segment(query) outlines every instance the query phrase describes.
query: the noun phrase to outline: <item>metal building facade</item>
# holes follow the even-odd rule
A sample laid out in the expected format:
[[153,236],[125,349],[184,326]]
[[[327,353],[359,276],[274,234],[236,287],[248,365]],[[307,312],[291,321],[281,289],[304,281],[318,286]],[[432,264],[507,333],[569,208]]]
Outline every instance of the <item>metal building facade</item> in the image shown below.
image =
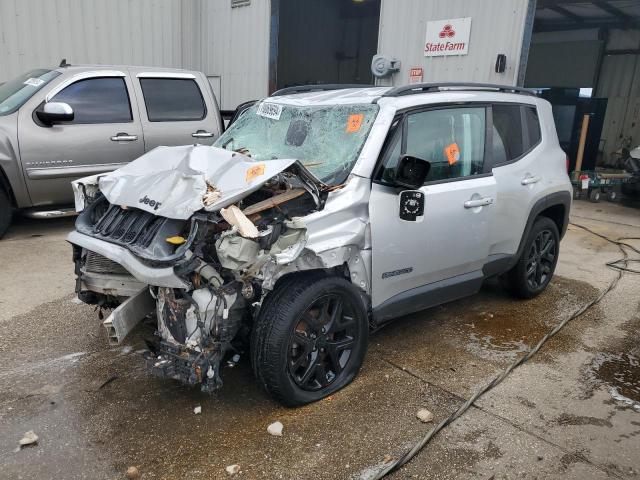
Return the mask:
[[[409,80],[409,69],[416,67],[423,67],[424,81],[478,82],[517,85],[523,44],[527,50],[529,41],[526,28],[528,13],[533,17],[533,10],[530,0],[401,0],[382,0],[378,48],[379,53],[394,56],[401,60],[401,71],[393,77],[394,84],[406,84]],[[463,17],[472,17],[468,54],[459,56],[425,57],[424,50],[427,21],[452,19]],[[497,54],[506,54],[506,70],[503,74],[494,72]],[[382,84],[392,83],[386,80]]]
[[230,0],[0,0],[0,84],[32,68],[57,66],[64,57],[71,64],[123,64],[195,69],[207,73],[224,109],[231,109],[244,99],[265,97],[268,89],[268,61],[270,10],[270,0],[253,0],[248,6],[233,7]]
[[[32,68],[57,66],[62,58],[73,64],[126,64],[194,69],[202,71],[208,76],[223,109],[232,109],[241,102],[266,96],[275,86],[274,81],[278,48],[276,32],[288,26],[278,25],[280,0],[0,0],[0,83]],[[413,67],[424,67],[424,81],[469,81],[518,84],[521,56],[525,57],[529,42],[526,25],[533,0],[381,0],[378,52],[400,58],[402,70],[380,84],[408,84],[408,71]],[[471,16],[472,22],[468,54],[463,56],[424,57],[424,47],[427,21]],[[494,72],[496,56],[500,53],[507,55],[506,72]],[[308,38],[300,41],[323,42],[323,38]]]

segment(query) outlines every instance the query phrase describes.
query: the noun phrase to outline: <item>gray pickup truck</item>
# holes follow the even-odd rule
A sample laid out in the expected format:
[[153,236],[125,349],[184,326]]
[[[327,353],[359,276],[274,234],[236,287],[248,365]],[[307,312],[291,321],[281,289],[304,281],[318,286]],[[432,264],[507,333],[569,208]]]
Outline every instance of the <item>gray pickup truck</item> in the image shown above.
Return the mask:
[[13,212],[18,208],[33,217],[47,217],[72,213],[60,207],[74,204],[70,182],[81,177],[115,170],[159,145],[212,144],[223,132],[223,123],[214,93],[205,75],[199,72],[162,68],[119,66],[70,66],[63,63],[59,68],[33,70],[0,85],[0,239],[9,227]]

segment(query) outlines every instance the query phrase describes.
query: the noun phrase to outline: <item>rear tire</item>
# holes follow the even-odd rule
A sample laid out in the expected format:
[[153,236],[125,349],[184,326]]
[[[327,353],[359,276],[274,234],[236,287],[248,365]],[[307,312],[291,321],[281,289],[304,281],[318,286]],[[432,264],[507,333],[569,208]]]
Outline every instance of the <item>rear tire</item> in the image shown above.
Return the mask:
[[600,189],[596,188],[593,188],[589,193],[589,200],[594,203],[596,203],[600,202],[601,194]]
[[366,309],[360,291],[346,280],[339,277],[322,277],[311,275],[296,277],[295,281],[284,280],[265,301],[254,326],[251,342],[251,356],[255,375],[260,385],[272,396],[284,405],[292,407],[314,402],[334,393],[349,384],[356,376],[362,364],[366,352],[368,340],[368,322]]
[[557,226],[552,220],[546,217],[538,217],[533,224],[522,253],[516,265],[504,275],[503,284],[514,296],[525,299],[533,298],[543,292],[548,285],[554,273],[558,258],[560,240]]
[[10,226],[13,214],[13,208],[10,201],[9,197],[4,189],[0,186],[0,239],[2,238]]

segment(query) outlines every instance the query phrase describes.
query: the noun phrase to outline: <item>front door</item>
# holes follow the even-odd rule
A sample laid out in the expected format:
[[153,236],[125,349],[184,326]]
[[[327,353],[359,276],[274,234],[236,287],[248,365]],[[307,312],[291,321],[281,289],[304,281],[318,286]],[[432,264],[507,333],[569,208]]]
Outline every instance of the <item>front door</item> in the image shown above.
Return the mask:
[[34,206],[73,204],[71,181],[84,176],[111,171],[133,160],[144,153],[144,142],[141,125],[137,115],[137,109],[132,107],[130,98],[134,98],[128,77],[123,72],[107,71],[89,73],[61,88],[57,87],[47,95],[47,101],[68,103],[74,111],[74,120],[49,126],[41,124],[30,108],[21,108],[19,116],[19,135],[20,153],[28,191]]
[[[478,287],[481,280],[481,270],[488,257],[489,245],[489,227],[496,197],[496,185],[493,176],[485,171],[485,153],[487,149],[486,108],[482,106],[462,106],[453,108],[436,108],[406,113],[385,154],[373,184],[370,202],[370,214],[372,242],[373,309],[403,299],[408,301],[413,294],[425,291],[429,285],[448,287],[452,297],[468,294],[468,289],[459,288],[460,295],[456,295],[456,282],[475,277]],[[403,153],[429,161],[431,168],[425,184],[413,193],[402,193],[403,189],[394,186],[395,166]],[[407,215],[407,211],[419,214]]]

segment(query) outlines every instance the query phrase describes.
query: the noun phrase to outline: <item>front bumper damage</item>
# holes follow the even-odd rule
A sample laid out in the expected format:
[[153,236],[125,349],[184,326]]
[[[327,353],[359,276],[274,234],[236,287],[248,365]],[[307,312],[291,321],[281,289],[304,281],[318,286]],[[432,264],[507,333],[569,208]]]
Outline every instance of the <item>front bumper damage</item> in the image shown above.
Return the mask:
[[[303,217],[322,210],[327,194],[326,188],[296,161],[279,161],[281,167],[256,183],[251,176],[265,172],[265,166],[241,156],[246,166],[236,185],[220,176],[197,170],[206,148],[220,162],[226,162],[236,168],[239,160],[232,153],[209,147],[174,147],[176,155],[174,164],[164,155],[164,166],[172,170],[175,182],[170,197],[162,198],[163,190],[152,190],[144,178],[145,165],[137,165],[145,156],[132,163],[136,167],[127,172],[126,167],[107,176],[104,190],[102,179],[90,178],[75,182],[74,189],[83,209],[68,240],[73,246],[77,278],[76,289],[80,300],[113,310],[104,323],[111,343],[119,343],[143,317],[156,317],[156,333],[143,357],[152,374],[173,378],[210,392],[222,386],[220,367],[226,355],[240,351],[247,342],[252,323],[264,297],[282,273],[326,265],[326,257],[306,250],[308,231]],[[197,193],[201,202],[195,207],[193,199],[176,196],[175,190],[188,190],[192,198],[194,185],[205,185]],[[162,204],[164,216],[157,215],[149,199]],[[172,205],[176,208],[174,218],[169,217]],[[217,165],[217,172],[228,171]],[[196,178],[203,173],[203,182]]]

